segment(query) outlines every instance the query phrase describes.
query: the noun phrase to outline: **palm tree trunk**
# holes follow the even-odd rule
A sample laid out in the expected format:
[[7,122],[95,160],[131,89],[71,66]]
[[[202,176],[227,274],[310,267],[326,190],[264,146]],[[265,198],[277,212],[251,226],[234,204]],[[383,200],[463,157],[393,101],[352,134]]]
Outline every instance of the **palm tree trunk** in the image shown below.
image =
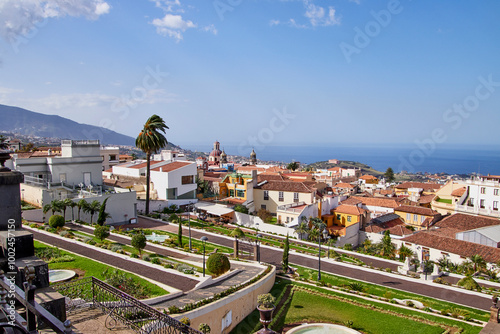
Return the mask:
[[150,161],[151,155],[149,152],[147,155],[147,162],[146,181],[146,194],[145,213],[146,215],[149,214],[149,210],[150,190]]

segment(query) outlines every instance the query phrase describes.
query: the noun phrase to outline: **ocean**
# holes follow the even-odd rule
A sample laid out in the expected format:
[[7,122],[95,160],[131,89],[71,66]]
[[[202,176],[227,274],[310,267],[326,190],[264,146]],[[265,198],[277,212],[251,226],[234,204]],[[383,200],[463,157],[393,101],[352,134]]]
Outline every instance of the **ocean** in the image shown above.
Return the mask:
[[[277,161],[285,163],[296,161],[305,164],[332,159],[355,161],[366,164],[375,169],[383,172],[390,166],[396,173],[405,170],[411,173],[420,172],[458,174],[467,174],[474,173],[500,175],[500,147],[496,146],[442,145],[438,147],[426,146],[419,146],[415,144],[399,145],[352,145],[320,146],[315,145],[307,146],[263,146],[254,148],[258,159],[269,161]],[[248,156],[253,148],[231,145],[222,145],[227,155],[237,155]],[[207,145],[183,145],[183,147],[191,150],[208,151]]]

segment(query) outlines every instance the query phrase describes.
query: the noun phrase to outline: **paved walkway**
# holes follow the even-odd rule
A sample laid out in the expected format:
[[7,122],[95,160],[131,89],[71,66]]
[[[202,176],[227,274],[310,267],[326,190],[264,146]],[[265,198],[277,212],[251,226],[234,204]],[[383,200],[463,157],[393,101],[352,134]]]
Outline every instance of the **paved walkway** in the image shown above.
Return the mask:
[[[183,275],[176,275],[170,272],[133,262],[117,257],[108,255],[97,250],[92,246],[86,246],[80,245],[49,235],[35,231],[31,231],[35,239],[60,248],[65,249],[80,255],[88,257],[107,264],[111,267],[122,269],[142,276],[147,279],[167,285],[182,291],[182,294],[173,296],[168,295],[163,298],[156,298],[151,301],[145,302],[155,307],[160,307],[167,308],[173,305],[180,307],[212,296],[216,293],[223,291],[229,287],[241,284],[250,280],[266,269],[252,265],[245,265],[244,263],[232,262],[232,269],[238,269],[238,272],[223,280],[214,284],[196,290],[192,289],[200,282]],[[197,262],[202,266],[202,258],[186,254],[181,254],[172,251],[164,247],[148,244],[147,250],[166,256]],[[111,235],[110,240],[124,244],[130,245],[130,239],[115,235]],[[90,228],[72,224],[70,227],[92,233]]]
[[[443,287],[425,284],[416,280],[408,280],[397,278],[387,275],[383,272],[371,272],[359,267],[349,267],[333,262],[326,261],[323,259],[321,263],[322,271],[337,275],[343,276],[379,285],[398,289],[425,296],[443,300],[488,311],[491,304],[491,297],[474,295],[463,292],[447,289]],[[282,250],[263,246],[261,249],[261,260],[279,267],[282,260]],[[148,218],[140,217],[139,223],[133,227],[151,228],[165,230],[170,232],[177,233],[178,226],[172,224],[168,225]],[[192,237],[198,239],[205,235],[209,238],[209,242],[218,244],[232,248],[233,239],[223,236],[216,236],[212,234],[208,234],[204,231],[191,228]],[[318,260],[292,252],[289,257],[290,263],[317,269],[318,267]]]

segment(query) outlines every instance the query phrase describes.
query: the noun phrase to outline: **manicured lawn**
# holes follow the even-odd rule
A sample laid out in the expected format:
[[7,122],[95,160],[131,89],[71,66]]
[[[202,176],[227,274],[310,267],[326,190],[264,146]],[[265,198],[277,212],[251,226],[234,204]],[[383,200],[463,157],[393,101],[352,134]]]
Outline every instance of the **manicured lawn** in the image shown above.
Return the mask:
[[452,204],[452,200],[451,199],[447,199],[439,198],[438,197],[437,202],[439,202],[448,204]]
[[[366,288],[365,292],[369,294],[390,299],[394,298],[401,299],[410,299],[420,301],[427,307],[438,310],[446,310],[452,308],[459,308],[467,311],[471,316],[471,317],[479,320],[488,321],[489,317],[489,313],[479,310],[462,306],[458,306],[454,304],[423,296],[381,286],[373,284],[362,282],[333,275],[322,272],[322,281],[329,283],[333,286],[343,286],[353,282],[359,282]],[[317,276],[317,270],[302,268],[304,267],[297,267],[297,270],[301,276],[307,278],[315,280]]]
[[[284,324],[322,322],[335,323],[343,325],[348,321],[353,321],[353,327],[365,333],[377,334],[382,333],[392,334],[435,333],[445,333],[445,328],[438,325],[452,326],[463,329],[463,333],[477,334],[483,328],[456,321],[452,318],[442,318],[412,310],[403,309],[395,306],[369,301],[353,296],[347,296],[318,287],[312,287],[300,283],[277,279],[271,293],[277,298],[288,284],[317,291],[328,296],[318,296],[309,291],[299,290],[295,292],[289,306],[285,308],[285,315],[280,323],[273,324],[273,330],[279,330]],[[240,322],[236,328],[232,330],[230,334],[244,334],[256,332],[259,327],[259,314],[257,309]],[[423,323],[424,319],[434,322],[435,324]],[[408,319],[407,316],[422,318],[423,319]],[[382,308],[385,313],[373,308]],[[339,300],[334,298],[344,298],[348,300]],[[335,297],[330,300],[329,296]]]
[[[365,333],[390,334],[399,333],[443,333],[445,329],[437,325],[426,324],[421,321],[408,319],[390,314],[383,313],[378,311],[355,305],[349,303],[314,295],[304,291],[296,291],[294,295],[285,318],[285,323],[322,322],[342,324],[349,320],[353,322],[353,328],[361,331]],[[454,324],[464,328],[464,333],[479,333],[482,328],[480,327],[454,322]],[[441,322],[439,318],[433,317],[436,321]]]
[[[49,264],[49,269],[78,269],[84,271],[83,277],[88,277],[93,276],[101,280],[105,281],[103,274],[105,271],[112,268],[105,264],[67,252],[63,250],[59,250],[61,256],[68,255],[74,258],[74,261],[70,262],[53,263]],[[133,274],[123,272],[120,269],[119,272],[123,273],[133,278],[134,281],[147,288],[149,292],[149,297],[154,297],[168,294],[168,292],[154,284]],[[55,248],[37,241],[34,241],[35,249]],[[130,266],[134,266],[132,262]]]

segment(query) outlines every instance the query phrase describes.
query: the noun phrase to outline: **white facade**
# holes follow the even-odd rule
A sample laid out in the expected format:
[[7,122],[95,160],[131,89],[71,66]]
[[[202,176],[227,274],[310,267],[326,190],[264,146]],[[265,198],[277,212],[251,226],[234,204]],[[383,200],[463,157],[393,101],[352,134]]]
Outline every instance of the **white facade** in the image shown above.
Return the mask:
[[196,183],[197,167],[195,162],[183,162],[184,165],[173,170],[165,171],[169,166],[168,164],[151,170],[151,181],[154,185],[154,187],[157,191],[158,199],[163,200],[169,200],[196,199],[196,193],[197,185]]
[[62,140],[61,145],[61,156],[51,157],[41,157],[22,159],[18,159],[16,154],[14,154],[13,161],[15,169],[23,173],[25,176],[32,177],[48,182],[52,182],[63,183],[69,186],[76,186],[80,184],[87,186],[102,186],[102,159],[100,155],[100,146],[98,140],[83,140],[79,141],[69,140]]
[[458,212],[494,217],[500,217],[500,213],[499,209],[500,205],[500,182],[497,180],[488,180],[484,179],[479,179],[467,180],[464,184],[467,188],[466,194],[458,201],[455,210]]

